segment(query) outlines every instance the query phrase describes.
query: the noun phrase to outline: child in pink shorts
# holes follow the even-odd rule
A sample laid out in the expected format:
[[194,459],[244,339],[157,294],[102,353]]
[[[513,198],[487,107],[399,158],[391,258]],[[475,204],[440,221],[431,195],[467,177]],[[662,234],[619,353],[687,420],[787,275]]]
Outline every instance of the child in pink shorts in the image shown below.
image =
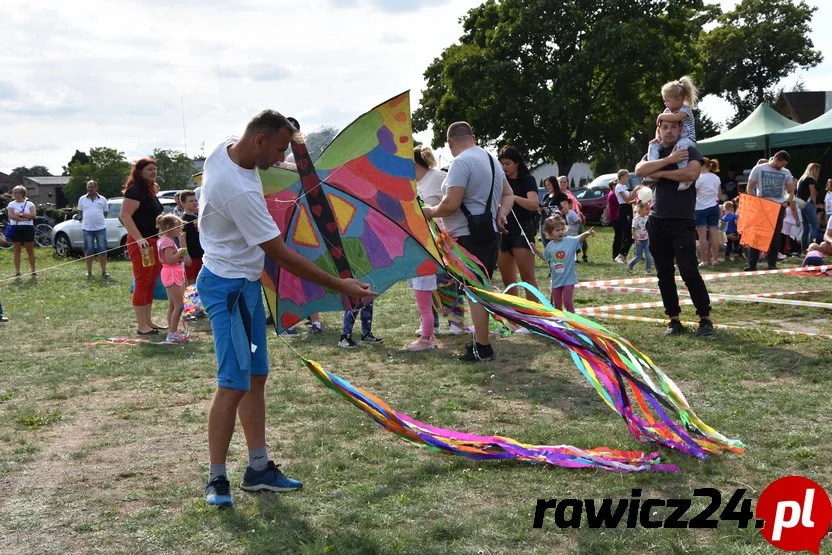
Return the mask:
[[161,273],[161,280],[167,291],[168,301],[168,331],[166,342],[173,343],[182,343],[187,341],[187,336],[178,331],[179,324],[184,304],[185,280],[185,271],[182,260],[188,250],[184,247],[178,248],[175,242],[176,238],[181,236],[183,222],[179,217],[172,214],[161,214],[155,222],[160,232],[160,237],[157,245],[159,258],[162,264]]

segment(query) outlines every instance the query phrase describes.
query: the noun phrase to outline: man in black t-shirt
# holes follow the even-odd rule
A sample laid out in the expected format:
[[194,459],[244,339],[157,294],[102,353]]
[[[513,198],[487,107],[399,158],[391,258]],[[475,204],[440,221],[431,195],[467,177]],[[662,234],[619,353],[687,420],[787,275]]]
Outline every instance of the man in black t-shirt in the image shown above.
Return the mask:
[[[696,187],[689,187],[681,191],[677,189],[680,182],[696,180],[699,176],[703,159],[701,154],[695,147],[673,150],[681,134],[681,125],[677,122],[662,120],[657,127],[660,139],[660,159],[648,162],[646,155],[636,166],[636,174],[640,177],[651,177],[655,180],[654,199],[647,226],[649,237],[649,248],[656,264],[659,286],[665,311],[671,320],[664,335],[674,335],[682,333],[683,329],[679,318],[681,311],[675,279],[674,260],[684,281],[700,319],[697,335],[712,335],[713,326],[710,320],[710,299],[697,265],[695,219]],[[688,161],[687,167],[679,170],[677,164],[682,161]]]

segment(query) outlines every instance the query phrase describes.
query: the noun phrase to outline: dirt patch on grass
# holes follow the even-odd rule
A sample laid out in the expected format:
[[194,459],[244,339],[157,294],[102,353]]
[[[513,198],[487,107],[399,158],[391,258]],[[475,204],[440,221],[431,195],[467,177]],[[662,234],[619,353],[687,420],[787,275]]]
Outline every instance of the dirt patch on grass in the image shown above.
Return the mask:
[[[21,553],[52,551],[61,553],[90,552],[93,545],[100,551],[114,552],[131,545],[112,545],[112,529],[120,526],[124,518],[152,506],[158,507],[157,482],[168,484],[192,483],[194,463],[204,455],[204,434],[196,432],[206,419],[194,423],[182,418],[184,409],[195,413],[206,410],[206,403],[187,395],[162,395],[125,390],[98,391],[85,397],[83,405],[66,406],[62,422],[41,431],[32,441],[41,445],[35,458],[4,478],[5,497],[0,503],[7,531],[4,548]],[[130,537],[122,531],[115,543],[120,544]]]

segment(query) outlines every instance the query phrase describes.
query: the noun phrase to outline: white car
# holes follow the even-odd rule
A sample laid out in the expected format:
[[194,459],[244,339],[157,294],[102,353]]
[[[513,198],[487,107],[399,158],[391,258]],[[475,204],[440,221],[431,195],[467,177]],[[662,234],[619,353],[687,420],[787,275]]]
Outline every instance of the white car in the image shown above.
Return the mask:
[[[83,233],[80,218],[77,214],[73,219],[55,225],[52,231],[52,243],[58,256],[64,257],[83,253]],[[108,216],[105,221],[107,232],[107,250],[120,249],[114,252],[117,256],[126,256],[125,246],[127,237],[127,231],[119,220],[123,198],[117,197],[108,200]],[[176,206],[173,198],[159,198],[165,212],[169,212]]]

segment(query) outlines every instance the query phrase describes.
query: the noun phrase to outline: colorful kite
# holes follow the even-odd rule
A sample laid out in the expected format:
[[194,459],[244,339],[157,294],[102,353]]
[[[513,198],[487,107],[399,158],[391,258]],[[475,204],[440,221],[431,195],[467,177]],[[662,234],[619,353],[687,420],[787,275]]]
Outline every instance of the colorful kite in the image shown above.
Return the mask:
[[741,194],[739,202],[737,227],[741,237],[741,244],[766,252],[769,248],[776,229],[776,225],[781,208],[781,204],[770,200],[746,194]]
[[[405,92],[364,114],[340,133],[324,151],[315,168],[303,143],[291,143],[299,173],[276,168],[260,172],[267,206],[282,232],[287,245],[331,274],[345,278],[352,277],[369,282],[374,290],[381,293],[397,282],[409,277],[437,274],[441,259],[421,210],[416,192],[409,94]],[[279,332],[294,325],[312,313],[356,309],[360,302],[301,279],[276,265],[267,257],[263,277],[267,302]]]

